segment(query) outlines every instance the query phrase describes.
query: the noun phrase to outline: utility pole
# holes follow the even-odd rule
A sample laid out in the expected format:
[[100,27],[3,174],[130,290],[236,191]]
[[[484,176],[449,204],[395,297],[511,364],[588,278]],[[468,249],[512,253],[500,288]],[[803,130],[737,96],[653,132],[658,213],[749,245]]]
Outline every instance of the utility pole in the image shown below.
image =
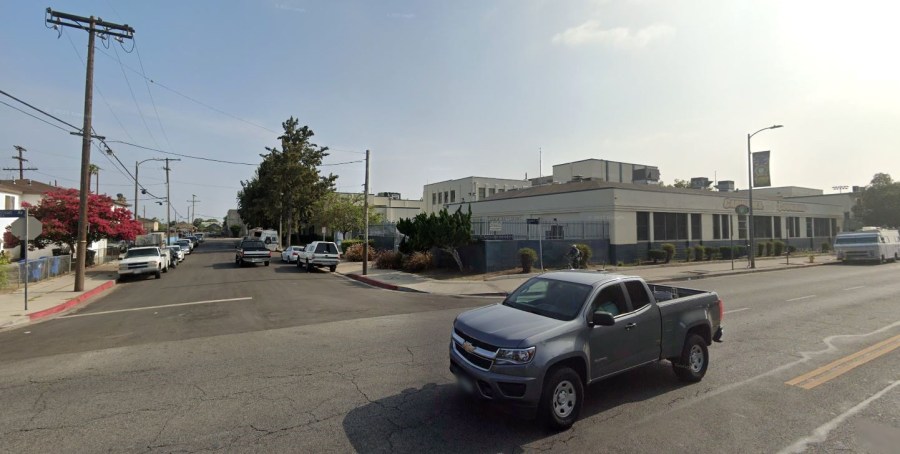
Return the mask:
[[[19,175],[19,180],[24,180],[24,170],[37,170],[39,169],[31,167],[29,168],[24,168],[24,163],[29,161],[23,157],[23,152],[28,150],[18,145],[14,145],[14,149],[18,152],[18,156],[12,156],[12,158],[19,161],[18,169]],[[17,170],[17,169],[13,168],[4,168],[1,170],[9,171],[13,171]]]
[[134,29],[127,25],[123,25],[107,22],[93,16],[88,18],[54,11],[47,7],[45,20],[61,33],[60,27],[70,27],[87,31],[89,36],[86,69],[84,120],[83,128],[81,132],[82,140],[82,157],[81,161],[79,211],[76,267],[74,291],[79,292],[84,290],[85,261],[87,248],[88,212],[88,197],[90,181],[89,171],[91,138],[93,76],[95,35],[98,33],[123,39],[133,39]]
[[189,223],[193,225],[193,221],[196,216],[195,206],[197,202],[201,202],[202,201],[196,199],[196,195],[192,194],[192,199],[187,201],[191,203],[190,211],[189,209],[188,218],[189,216],[188,223]]
[[169,230],[171,227],[171,207],[170,186],[169,171],[170,173],[169,161],[180,161],[180,159],[165,158],[166,184],[166,198],[167,210],[166,237],[166,244],[168,245],[170,236],[169,234]]
[[363,260],[363,269],[362,274],[367,276],[369,255],[368,253],[369,249],[369,216],[368,205],[369,183],[369,171],[370,151],[366,149],[365,172],[364,199],[364,221],[365,229],[364,227]]

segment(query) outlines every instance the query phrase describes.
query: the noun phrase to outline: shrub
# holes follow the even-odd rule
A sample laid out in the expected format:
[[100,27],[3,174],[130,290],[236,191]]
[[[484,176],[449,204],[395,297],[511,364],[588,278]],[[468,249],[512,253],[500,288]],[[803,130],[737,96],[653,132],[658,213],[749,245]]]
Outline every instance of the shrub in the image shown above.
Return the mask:
[[661,249],[666,253],[665,258],[665,263],[669,263],[674,255],[676,249],[674,244],[670,243],[664,243],[661,245]]
[[[342,250],[346,253],[352,247],[356,245],[361,245],[365,242],[360,239],[349,239],[342,241],[341,246]],[[372,250],[374,247],[374,241],[370,239],[368,243],[370,250],[370,256]]]
[[706,247],[702,245],[697,245],[694,249],[694,257],[696,261],[702,261],[705,255],[705,253]]
[[825,253],[830,252],[832,247],[830,243],[826,242],[823,242],[821,245],[821,252]]
[[735,253],[735,257],[743,257],[747,255],[747,250],[746,246],[734,246]]
[[774,255],[777,256],[781,256],[784,251],[785,246],[784,242],[780,241],[775,241],[774,244]]
[[719,254],[722,259],[729,259],[733,258],[733,256],[734,250],[729,246],[720,246],[719,249]]
[[765,244],[761,242],[756,244],[757,248],[756,255],[757,257],[761,257],[764,256],[765,248]]
[[706,260],[711,260],[715,258],[718,251],[716,248],[712,247],[705,247],[705,250]]
[[401,269],[403,257],[401,253],[389,250],[385,250],[377,255],[375,259],[375,267],[383,269]]
[[693,258],[694,251],[694,247],[688,246],[690,247],[685,248],[685,258],[687,262],[690,262]]
[[414,252],[413,254],[406,256],[403,262],[403,270],[410,272],[419,272],[424,271],[431,267],[432,263],[432,255],[428,252]]
[[797,249],[795,246],[791,245],[787,245],[787,253],[789,254],[794,253],[798,250]]
[[[347,261],[354,262],[359,262],[363,261],[363,246],[360,242],[344,248],[344,257]],[[370,259],[372,252],[370,248]]]
[[0,288],[5,289],[9,284],[9,278],[8,271],[6,266],[10,263],[9,257],[4,251],[0,251]]
[[588,245],[584,244],[575,244],[576,248],[579,250],[580,254],[578,266],[579,269],[584,269],[588,268],[588,265],[592,256],[592,249]]
[[526,247],[518,250],[520,261],[524,272],[526,273],[531,271],[532,266],[537,259],[537,254],[535,250],[531,248]]
[[649,259],[653,261],[653,263],[657,263],[661,260],[665,260],[667,254],[666,251],[659,249],[652,249],[648,251],[648,255]]

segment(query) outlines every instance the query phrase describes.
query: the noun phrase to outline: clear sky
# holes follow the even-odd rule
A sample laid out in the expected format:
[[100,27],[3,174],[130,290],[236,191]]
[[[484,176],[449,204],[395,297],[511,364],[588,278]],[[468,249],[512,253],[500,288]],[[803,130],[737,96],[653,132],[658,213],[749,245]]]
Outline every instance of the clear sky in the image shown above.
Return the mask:
[[[603,0],[305,1],[301,0],[187,1],[1,1],[4,27],[0,27],[0,88],[75,125],[82,125],[86,32],[66,28],[61,36],[44,26],[44,8],[132,25],[137,47],[96,44],[94,127],[101,136],[177,153],[257,165],[266,146],[276,146],[281,122],[293,115],[316,132],[316,143],[334,148],[326,163],[359,161],[365,148],[372,150],[371,191],[401,192],[404,198],[421,199],[423,184],[473,175],[510,178],[551,174],[553,164],[596,158],[657,165],[665,182],[701,176],[735,180],[738,189],[747,187],[746,134],[776,123],[785,126],[753,137],[753,151],[771,150],[772,184],[816,187],[832,193],[835,185],[866,185],[877,171],[900,178],[900,61],[898,57],[900,3],[887,1],[773,0],[731,1]],[[25,146],[32,171],[25,176],[77,188],[80,139],[0,104],[0,163],[15,168],[13,145]],[[256,166],[224,164],[186,158],[171,165],[173,207],[184,217],[192,195],[198,196],[197,216],[220,218],[235,205],[239,182],[250,178]],[[91,161],[100,166],[100,191],[133,199],[133,180],[94,148]],[[338,175],[338,191],[362,191],[364,165],[358,162],[321,168]],[[141,165],[140,182],[157,195],[165,195],[163,166],[152,161]],[[135,161],[166,155],[112,142],[114,153],[133,173]],[[148,216],[166,217],[164,207],[143,201]],[[539,148],[543,150],[543,169],[539,168]],[[0,101],[22,107],[1,95]]]

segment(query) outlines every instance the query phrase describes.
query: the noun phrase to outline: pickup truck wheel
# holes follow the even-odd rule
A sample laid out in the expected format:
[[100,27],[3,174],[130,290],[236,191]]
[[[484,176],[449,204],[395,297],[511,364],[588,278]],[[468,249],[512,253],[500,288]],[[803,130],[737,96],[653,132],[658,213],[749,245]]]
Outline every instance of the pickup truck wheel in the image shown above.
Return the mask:
[[168,266],[167,266],[161,270],[165,273],[169,272],[168,271]]
[[584,393],[583,385],[580,377],[572,368],[564,367],[554,371],[544,383],[539,410],[541,417],[550,428],[557,430],[564,430],[569,428],[577,419],[581,410]]
[[312,268],[310,264],[308,259],[307,258],[305,266],[307,273],[308,273],[312,272]]
[[330,266],[329,268],[330,272],[335,272],[336,270],[336,266]]
[[271,262],[268,261],[264,262],[265,267],[266,266],[268,266],[271,264],[269,263]]
[[161,273],[162,272],[158,271],[155,273],[155,277],[156,279],[160,279],[161,277]]
[[682,353],[678,360],[673,362],[673,369],[677,377],[681,380],[687,382],[697,382],[701,381],[707,370],[709,360],[708,351],[705,340],[696,334],[692,334],[687,337]]

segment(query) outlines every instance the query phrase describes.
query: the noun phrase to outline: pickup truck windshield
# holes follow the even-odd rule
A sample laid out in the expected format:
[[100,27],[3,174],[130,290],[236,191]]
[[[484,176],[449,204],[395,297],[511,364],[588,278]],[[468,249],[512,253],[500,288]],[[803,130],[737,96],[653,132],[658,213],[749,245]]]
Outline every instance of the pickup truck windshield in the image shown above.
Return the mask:
[[568,321],[578,316],[593,287],[587,285],[541,278],[533,278],[527,282],[506,298],[503,305],[559,320]]
[[125,258],[141,257],[156,256],[160,256],[156,249],[148,248],[146,249],[132,249],[127,252]]

